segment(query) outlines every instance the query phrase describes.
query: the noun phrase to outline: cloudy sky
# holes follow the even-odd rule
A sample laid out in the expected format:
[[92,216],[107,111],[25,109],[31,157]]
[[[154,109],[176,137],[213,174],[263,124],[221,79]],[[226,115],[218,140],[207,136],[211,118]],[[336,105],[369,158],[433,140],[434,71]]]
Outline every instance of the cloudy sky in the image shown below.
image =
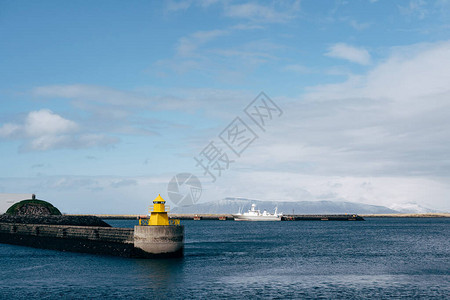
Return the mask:
[[[145,213],[149,204],[159,193],[168,200],[167,184],[174,175],[185,172],[195,174],[203,185],[202,202],[237,196],[267,200],[318,200],[349,201],[396,207],[414,204],[442,211],[450,211],[450,34],[450,1],[362,1],[239,1],[194,0],[178,1],[0,1],[0,169],[0,193],[34,193],[68,213]],[[265,124],[261,127],[245,113],[260,102],[252,102],[262,91],[267,95],[266,104],[280,110],[268,110],[259,105]],[[238,136],[239,146],[247,146],[238,155],[225,143],[237,119],[247,135]],[[196,161],[207,162],[215,150],[220,151],[221,174],[211,161],[207,173]]]

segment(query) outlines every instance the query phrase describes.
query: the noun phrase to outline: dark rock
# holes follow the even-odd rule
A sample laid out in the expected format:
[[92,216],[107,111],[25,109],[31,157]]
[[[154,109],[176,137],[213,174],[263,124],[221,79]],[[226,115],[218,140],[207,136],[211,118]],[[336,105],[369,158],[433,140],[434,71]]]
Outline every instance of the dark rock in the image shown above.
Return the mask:
[[33,224],[58,225],[88,226],[107,227],[111,227],[111,226],[98,217],[92,216],[67,216],[63,215],[59,216],[54,216],[50,215],[44,216],[20,216],[22,215],[15,216],[4,214],[0,216],[0,223],[10,223]]
[[17,209],[17,215],[20,216],[27,216],[31,215],[44,216],[51,215],[49,208],[42,206],[30,204],[25,204]]

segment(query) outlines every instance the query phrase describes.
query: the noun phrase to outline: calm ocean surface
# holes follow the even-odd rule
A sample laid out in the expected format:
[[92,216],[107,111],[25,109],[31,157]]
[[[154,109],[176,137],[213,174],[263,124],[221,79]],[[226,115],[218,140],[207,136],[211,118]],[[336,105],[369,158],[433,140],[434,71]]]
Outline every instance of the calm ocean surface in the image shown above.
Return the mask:
[[[364,222],[324,222],[319,221],[273,222],[197,221],[181,221],[185,226],[185,257],[181,259],[152,260],[132,259],[46,250],[0,244],[0,299],[29,298],[49,299],[60,298],[94,298],[106,297],[144,299],[173,298],[177,299],[194,298],[264,298],[273,299],[296,298],[429,298],[448,299],[450,294],[450,219],[383,219],[371,218]],[[115,227],[133,227],[136,221],[107,221]]]

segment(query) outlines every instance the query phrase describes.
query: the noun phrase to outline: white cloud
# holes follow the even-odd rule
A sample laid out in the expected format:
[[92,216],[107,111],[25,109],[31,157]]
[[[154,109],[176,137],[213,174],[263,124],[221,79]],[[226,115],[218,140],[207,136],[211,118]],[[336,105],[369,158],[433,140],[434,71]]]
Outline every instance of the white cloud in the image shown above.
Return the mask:
[[248,25],[244,26],[233,26],[223,30],[198,31],[180,38],[177,43],[175,48],[176,52],[173,58],[157,61],[152,69],[152,72],[166,76],[167,71],[176,73],[177,75],[189,72],[198,72],[201,76],[216,77],[216,80],[228,82],[240,82],[260,65],[275,61],[280,59],[278,53],[282,50],[286,50],[286,46],[271,42],[267,39],[244,41],[239,45],[235,46],[230,46],[219,39],[222,39],[243,30],[260,29],[260,26]]
[[28,146],[23,148],[30,150],[38,150],[42,151],[57,148],[64,147],[62,146],[69,143],[70,137],[66,135],[44,135],[42,136],[38,136],[32,139],[28,145]]
[[51,149],[64,148],[82,148],[112,144],[118,141],[114,138],[108,137],[101,135],[96,135],[80,133],[80,126],[74,121],[66,119],[55,113],[47,109],[42,109],[38,111],[33,111],[28,114],[21,124],[13,123],[7,123],[0,127],[0,137],[11,139],[16,139],[25,141],[21,148],[26,151],[43,151]]
[[19,130],[20,132],[20,126],[15,124],[7,123],[0,127],[0,137],[9,137],[15,135]]
[[264,27],[260,25],[250,24],[238,24],[233,26],[232,25],[231,29],[242,30],[255,30],[264,29]]
[[119,142],[118,138],[101,134],[86,133],[80,135],[75,139],[67,146],[70,148],[85,148],[96,147],[100,146],[101,147],[113,145]]
[[228,31],[224,30],[213,30],[209,31],[198,31],[186,37],[182,37],[179,41],[177,47],[177,54],[184,57],[188,56],[195,55],[198,48],[204,44],[218,37],[228,34]]
[[447,200],[447,196],[450,191],[450,186],[447,182],[421,177],[375,176],[327,176],[307,174],[307,172],[265,171],[242,171],[238,172],[231,170],[232,174],[226,174],[212,185],[206,177],[202,182],[204,188],[201,201],[208,201],[219,200],[222,195],[235,196],[274,201],[309,201],[320,200],[356,202],[375,205],[390,206],[413,202],[428,208],[446,211],[450,211],[450,206]]
[[118,180],[111,183],[111,187],[115,188],[119,188],[129,186],[136,186],[138,183],[139,182],[135,179],[120,179],[122,180]]
[[0,135],[4,137],[14,138],[23,136],[33,138],[39,138],[45,136],[54,136],[75,131],[78,129],[78,125],[74,122],[58,115],[47,109],[42,109],[42,110],[30,112],[26,117],[22,125],[11,123],[4,124],[0,129]]
[[[54,85],[37,87],[32,90],[32,95],[47,99],[60,98],[64,98],[72,100],[75,107],[93,114],[92,119],[93,125],[112,132],[123,133],[139,132],[147,134],[151,133],[148,128],[131,128],[134,126],[132,117],[137,113],[141,113],[144,109],[148,111],[175,110],[192,113],[196,111],[200,108],[207,109],[211,106],[211,111],[219,103],[227,102],[235,104],[247,97],[251,98],[254,95],[242,90],[230,90],[206,88],[191,89],[177,88],[173,88],[169,90],[155,86],[145,86],[133,91],[124,91],[102,86],[86,85],[74,84],[76,85]],[[0,129],[0,137],[3,131],[14,130],[14,127]],[[163,120],[147,120],[150,122],[160,122]],[[102,122],[106,122],[107,128],[103,128]],[[270,47],[266,43],[265,47]],[[233,55],[236,53],[231,53],[228,55]],[[250,56],[251,52],[246,54]],[[234,106],[229,109],[234,109]]]
[[[245,43],[239,46],[231,48],[227,48],[213,49],[208,52],[212,53],[221,59],[230,59],[230,66],[233,64],[237,65],[238,68],[243,68],[237,71],[242,73],[246,71],[241,70],[243,69],[248,71],[248,70],[269,62],[277,60],[279,58],[274,54],[281,49],[283,49],[283,46],[270,42],[266,40],[253,40]],[[237,60],[240,63],[236,63]]]
[[[449,172],[448,150],[450,146],[450,102],[450,87],[450,42],[416,45],[393,49],[392,54],[382,62],[372,66],[364,75],[350,77],[346,82],[312,87],[305,96],[292,99],[272,97],[286,113],[254,143],[233,166],[231,170],[210,189],[211,200],[236,194],[250,198],[299,200],[298,195],[315,199],[328,195],[334,199],[388,205],[416,202],[420,205],[437,209],[448,208]],[[185,90],[171,90],[171,97],[152,98],[160,109],[181,109],[202,107],[207,111],[216,111],[219,104],[233,102],[232,108],[238,107],[255,95],[211,89]],[[18,132],[21,127],[15,124],[1,126],[0,132],[3,136]],[[61,95],[86,95],[77,89],[77,93]],[[126,103],[116,98],[112,103]],[[222,55],[239,55],[231,51]],[[141,94],[136,99],[146,99]],[[61,145],[68,141],[56,141]],[[226,176],[233,177],[227,181]],[[254,172],[246,173],[249,169]]]
[[417,17],[419,19],[424,19],[428,14],[428,9],[426,8],[427,4],[424,0],[412,0],[405,6],[398,6],[400,13],[405,15]]
[[[273,125],[233,164],[228,180],[218,184],[224,194],[261,198],[301,200],[296,195],[305,190],[311,199],[319,199],[321,195],[334,195],[331,200],[343,200],[385,205],[397,205],[414,202],[422,206],[444,210],[449,210],[448,193],[450,189],[450,162],[447,157],[450,146],[450,90],[450,42],[396,48],[385,61],[376,65],[364,75],[353,77],[342,83],[318,86],[309,89],[307,94],[298,98],[278,98],[272,95],[272,99],[284,110],[283,116],[272,121]],[[343,187],[337,188],[327,182],[340,183]],[[239,191],[247,191],[245,196]]]
[[299,1],[295,1],[282,6],[267,6],[255,3],[234,4],[225,6],[225,16],[236,18],[248,19],[254,22],[265,23],[281,23],[293,18],[295,12],[299,10]]
[[192,3],[193,2],[189,0],[185,1],[175,1],[171,0],[166,2],[166,10],[170,12],[184,11],[188,9],[191,5]]
[[361,31],[368,28],[372,24],[368,23],[360,23],[355,20],[350,20],[352,21],[349,21],[350,26],[359,31]]
[[[421,106],[435,107],[433,103],[437,101],[438,105],[448,102],[442,99],[437,99],[438,95],[443,95],[449,92],[450,69],[449,59],[450,42],[442,43],[418,45],[411,47],[406,47],[396,48],[391,57],[385,62],[368,74],[367,81],[367,96],[371,95],[374,97],[389,97],[394,99],[403,103],[413,101],[421,98]],[[420,108],[415,106],[402,107],[407,110]]]
[[110,104],[116,106],[140,106],[138,107],[146,106],[151,103],[151,99],[140,94],[129,91],[125,92],[107,87],[89,85],[76,84],[72,85],[59,85],[43,86],[32,89],[32,94],[36,96],[43,97],[57,98],[80,99]]
[[282,17],[276,12],[271,8],[254,3],[247,3],[245,4],[231,5],[227,7],[226,14],[227,16],[241,18],[253,18],[251,19],[257,18],[273,20]]
[[167,12],[174,12],[185,11],[194,5],[199,6],[197,7],[207,8],[217,3],[221,2],[221,0],[177,0],[179,1],[172,0],[168,0],[170,1],[166,1],[166,6],[165,8]]
[[221,2],[221,0],[199,0],[199,5],[203,7],[208,7],[214,4]]
[[371,63],[371,57],[368,51],[363,48],[359,48],[342,43],[337,43],[330,47],[328,52],[325,55],[332,57],[343,59],[356,63],[363,65],[367,65]]
[[185,11],[193,6],[196,6],[203,9],[207,9],[216,4],[220,4],[220,7],[223,11],[224,16],[232,18],[243,19],[255,23],[283,23],[294,18],[296,14],[300,9],[300,0],[275,1],[258,3],[257,1],[244,3],[233,3],[232,1],[210,0],[195,0],[173,1],[171,0],[166,3],[166,12],[175,12]]
[[89,127],[98,132],[107,132],[116,134],[139,135],[143,133],[146,135],[155,134],[154,128],[143,128],[138,119],[131,117],[141,113],[144,109],[150,111],[159,109],[164,104],[171,101],[171,99],[161,97],[149,96],[142,92],[118,90],[110,87],[76,84],[71,85],[55,85],[35,87],[32,91],[32,95],[37,97],[58,100],[69,99],[74,107],[89,113],[87,117],[82,121],[85,128]]
[[303,65],[297,64],[293,64],[289,65],[286,65],[283,69],[283,70],[288,71],[296,72],[297,73],[304,74],[313,73],[313,70]]
[[42,109],[42,110],[30,112],[27,117],[23,126],[24,132],[30,137],[37,137],[49,135],[55,135],[67,133],[72,132],[78,129],[78,125],[74,122],[70,120],[64,118],[58,115],[47,109]]

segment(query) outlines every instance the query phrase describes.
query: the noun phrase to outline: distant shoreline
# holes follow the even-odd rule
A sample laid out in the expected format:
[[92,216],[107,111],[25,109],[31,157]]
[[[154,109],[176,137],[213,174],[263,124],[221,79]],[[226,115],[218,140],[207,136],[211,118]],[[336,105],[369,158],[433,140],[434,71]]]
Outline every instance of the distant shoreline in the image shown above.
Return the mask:
[[[411,214],[406,213],[402,214],[357,214],[364,218],[396,218],[450,218],[450,213],[431,213]],[[98,217],[102,219],[137,219],[141,216],[143,217],[146,215],[132,214],[78,214],[65,214],[71,216],[86,216],[90,215]],[[205,217],[215,217],[219,218],[221,216],[227,217],[231,217],[231,214],[169,214],[169,217],[174,218],[183,218],[196,216]],[[316,215],[315,213],[310,215]]]
[[412,214],[408,213],[404,213],[402,214],[362,214],[359,216],[366,217],[370,217],[389,218],[450,218],[450,213],[420,213]]

